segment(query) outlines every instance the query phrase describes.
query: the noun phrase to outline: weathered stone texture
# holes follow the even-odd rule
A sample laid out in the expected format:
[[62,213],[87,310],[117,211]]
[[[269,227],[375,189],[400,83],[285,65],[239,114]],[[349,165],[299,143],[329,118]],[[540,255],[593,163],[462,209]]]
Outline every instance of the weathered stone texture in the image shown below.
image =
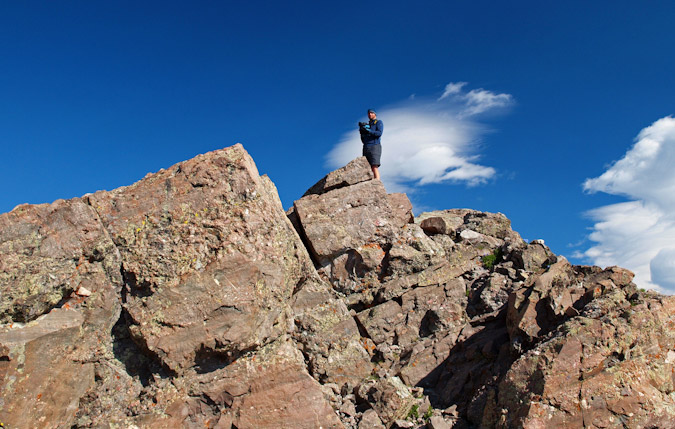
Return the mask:
[[353,160],[343,167],[331,172],[314,185],[307,190],[303,196],[306,196],[314,194],[319,195],[334,189],[350,186],[359,183],[372,180],[374,177],[369,164],[366,158],[362,156]]
[[5,335],[0,334],[0,342],[11,345],[11,350],[0,363],[0,375],[4,376],[0,406],[3,422],[10,427],[39,427],[56,428],[71,424],[78,409],[80,400],[88,390],[94,386],[94,364],[79,362],[73,356],[74,349],[82,345],[82,338],[78,333],[80,325],[56,331],[40,336],[25,343],[8,342]]
[[457,209],[424,213],[413,220],[411,203],[404,194],[388,194],[363,157],[321,179],[285,214],[274,186],[257,168],[241,144],[199,156],[148,176],[131,186],[38,206],[22,205],[0,218],[0,420],[9,427],[267,428],[576,427],[673,427],[675,423],[675,300],[657,294],[638,291],[626,269],[575,266],[555,254],[540,240],[525,244],[504,215]]
[[[306,279],[316,275],[309,256],[283,210],[272,182],[259,176],[254,163],[240,145],[209,153],[151,175],[131,186],[45,206],[21,206],[0,218],[0,251],[2,255],[2,317],[12,322],[1,328],[3,392],[3,421],[16,426],[32,426],[42,419],[54,419],[55,425],[97,425],[103,422],[150,427],[204,418],[202,411],[188,407],[187,413],[175,406],[190,396],[182,386],[196,373],[210,373],[283,336],[294,323],[290,303],[293,292]],[[39,368],[42,362],[52,369],[25,374],[25,367]],[[67,334],[68,341],[57,340],[58,347],[48,347],[49,342]],[[30,321],[52,309],[50,313],[24,326],[20,322]],[[161,380],[172,377],[174,387]],[[149,402],[156,406],[153,415]],[[124,393],[110,393],[122,388]]]
[[369,404],[375,410],[382,421],[387,426],[391,425],[394,421],[405,418],[415,403],[414,398],[409,388],[397,377],[386,378],[367,382],[361,385],[358,390],[358,395],[361,400]]
[[83,287],[95,293],[107,289],[117,290],[120,286],[119,255],[99,220],[96,212],[80,198],[67,201],[59,200],[51,204],[19,206],[10,212],[0,215],[0,323],[17,322],[26,323],[49,311],[79,288]]
[[[671,396],[675,388],[673,376],[675,360],[675,335],[673,331],[675,302],[672,298],[648,298],[642,303],[627,300],[620,290],[594,301],[595,305],[576,318],[569,320],[558,329],[555,336],[524,355],[515,362],[500,385],[498,407],[508,407],[510,412],[498,421],[499,427],[539,427],[543,424],[564,427],[671,427],[675,421],[675,402]],[[588,317],[588,313],[600,312],[602,317]]]
[[373,180],[356,184],[347,188],[340,188],[321,195],[309,195],[295,202],[295,211],[302,225],[303,230],[311,245],[312,252],[318,263],[324,265],[338,255],[370,243],[382,243],[392,236],[402,224],[402,220],[392,215],[386,192],[381,182]]
[[294,336],[303,347],[303,351],[308,357],[309,368],[313,376],[323,383],[334,383],[339,386],[348,385],[354,386],[371,374],[372,367],[369,354],[365,349],[356,323],[342,300],[337,299],[328,285],[317,279],[311,279],[302,285],[300,289],[293,297],[292,306],[295,316],[296,331]]
[[215,354],[231,360],[244,351],[261,346],[286,331],[289,317],[284,305],[309,267],[303,257],[304,250],[282,208],[275,189],[266,177],[260,177],[252,160],[240,145],[201,156],[150,176],[131,186],[89,196],[89,200],[99,213],[101,219],[121,253],[128,289],[126,308],[133,321],[131,332],[170,369],[177,372],[199,365],[200,355]]
[[308,374],[301,354],[292,343],[282,338],[254,353],[244,356],[231,365],[213,373],[203,375],[197,378],[199,385],[194,388],[193,393],[201,392],[202,398],[208,398],[208,403],[215,405],[222,413],[218,420],[227,421],[238,428],[308,428],[343,428],[342,424],[322,393],[319,383]]

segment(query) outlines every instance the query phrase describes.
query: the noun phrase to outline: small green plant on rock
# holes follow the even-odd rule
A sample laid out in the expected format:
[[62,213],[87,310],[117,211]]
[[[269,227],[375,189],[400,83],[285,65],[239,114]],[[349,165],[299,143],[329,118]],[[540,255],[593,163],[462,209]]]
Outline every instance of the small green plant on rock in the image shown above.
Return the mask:
[[424,414],[423,417],[425,421],[428,421],[431,417],[433,414],[434,408],[430,406]]
[[418,404],[414,404],[408,413],[407,418],[407,420],[415,420],[419,418],[419,406]]
[[498,247],[490,254],[486,255],[482,257],[482,261],[483,267],[489,270],[493,268],[498,263],[502,262],[503,258],[502,249]]

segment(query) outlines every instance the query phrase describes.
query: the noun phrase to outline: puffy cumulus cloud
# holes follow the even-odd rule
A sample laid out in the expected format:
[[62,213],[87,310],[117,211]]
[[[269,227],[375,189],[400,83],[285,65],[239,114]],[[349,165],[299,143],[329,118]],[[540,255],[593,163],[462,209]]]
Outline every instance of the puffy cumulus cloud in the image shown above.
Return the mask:
[[675,118],[668,116],[657,121],[639,133],[634,144],[621,159],[613,164],[599,177],[586,180],[583,188],[588,192],[602,192],[629,197],[632,201],[600,207],[588,213],[595,223],[589,238],[596,243],[582,254],[598,266],[619,265],[633,270],[636,274],[635,282],[640,286],[675,293],[675,207],[675,171],[673,167],[675,160]]
[[672,247],[675,242],[675,223],[670,215],[663,212],[657,207],[641,201],[631,201],[606,206],[590,211],[589,215],[595,222],[592,232],[589,236],[590,240],[597,243],[580,255],[589,259],[592,263],[603,267],[617,265],[631,269],[636,275],[635,282],[641,287],[650,288],[664,291],[669,290],[675,292],[675,283],[667,284],[657,278],[654,274],[654,270],[661,270],[664,266],[664,260],[655,260],[656,255],[662,250]]
[[637,200],[642,200],[650,204],[657,205],[664,209],[671,209],[675,207],[675,171],[673,167],[675,163],[675,118],[668,116],[657,121],[640,132],[633,147],[626,154],[623,158],[612,165],[607,171],[597,178],[589,179],[584,183],[584,189],[591,192],[600,191],[611,194],[624,195]]
[[[398,105],[379,110],[378,117],[384,124],[382,164],[381,176],[389,192],[413,192],[417,186],[445,182],[462,183],[472,186],[484,183],[496,175],[495,168],[478,164],[479,138],[489,130],[470,116],[512,104],[512,97],[507,94],[495,94],[483,89],[467,92],[463,90],[467,82],[449,83],[441,96],[435,99],[410,98]],[[357,128],[343,135],[339,142],[327,155],[328,167],[333,168],[340,167],[361,154],[362,146]],[[492,94],[492,102],[489,96],[478,93]]]

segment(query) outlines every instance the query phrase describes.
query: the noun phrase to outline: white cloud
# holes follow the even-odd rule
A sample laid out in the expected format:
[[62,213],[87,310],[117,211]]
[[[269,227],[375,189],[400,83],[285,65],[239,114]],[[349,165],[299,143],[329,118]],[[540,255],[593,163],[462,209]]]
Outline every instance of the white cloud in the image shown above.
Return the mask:
[[470,91],[465,97],[467,106],[464,112],[465,115],[473,115],[481,113],[491,109],[505,107],[512,103],[512,96],[509,94],[496,94],[482,89]]
[[[488,131],[486,127],[467,117],[470,110],[477,114],[479,105],[485,111],[511,103],[511,96],[507,94],[495,94],[482,89],[477,92],[494,95],[500,101],[482,102],[475,101],[482,96],[470,95],[462,91],[466,83],[448,83],[442,96],[435,99],[423,99],[419,97],[408,99],[396,106],[378,110],[378,117],[384,124],[381,176],[389,192],[413,192],[417,186],[443,182],[464,183],[471,186],[483,183],[496,175],[495,168],[478,164],[479,138]],[[355,125],[354,130],[344,134],[340,141],[327,155],[327,163],[330,168],[340,167],[361,154],[362,145]],[[490,96],[484,95],[484,100],[489,100]]]
[[460,82],[454,83],[452,82],[446,85],[444,92],[436,101],[439,101],[450,98],[462,105],[461,109],[457,113],[458,118],[475,115],[497,108],[502,108],[508,106],[514,101],[510,94],[499,93],[495,93],[481,88],[472,90],[467,93],[462,92],[463,88],[467,85],[467,82]]
[[438,100],[442,100],[452,95],[454,95],[460,93],[462,89],[466,84],[467,86],[467,82],[457,82],[455,83],[451,82],[446,85],[444,92]]
[[589,237],[596,244],[582,254],[594,263],[601,266],[618,265],[631,269],[636,273],[635,283],[641,286],[675,293],[675,263],[672,257],[675,256],[675,168],[675,119],[669,116],[657,121],[639,133],[633,146],[627,152],[623,158],[612,165],[599,177],[586,180],[583,188],[589,192],[602,192],[629,197],[632,201],[600,207],[588,213],[596,223]]

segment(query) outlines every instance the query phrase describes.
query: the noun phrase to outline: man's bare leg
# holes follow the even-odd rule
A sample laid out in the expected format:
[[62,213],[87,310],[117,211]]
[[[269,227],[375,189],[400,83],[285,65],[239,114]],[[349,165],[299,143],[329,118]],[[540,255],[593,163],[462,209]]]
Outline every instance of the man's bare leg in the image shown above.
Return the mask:
[[371,166],[372,172],[373,170],[374,178],[379,180],[380,179],[380,175],[379,171],[378,166]]

